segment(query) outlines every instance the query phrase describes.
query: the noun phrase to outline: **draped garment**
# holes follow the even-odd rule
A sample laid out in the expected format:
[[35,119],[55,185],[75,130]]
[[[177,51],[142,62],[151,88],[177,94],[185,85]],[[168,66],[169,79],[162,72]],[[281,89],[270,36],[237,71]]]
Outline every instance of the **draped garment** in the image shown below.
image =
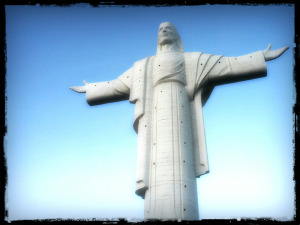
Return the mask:
[[[177,144],[189,143],[190,153],[186,156],[189,160],[190,166],[183,170],[178,172],[176,176],[185,173],[185,176],[199,177],[209,171],[208,164],[202,108],[205,104],[215,86],[217,85],[241,81],[266,76],[266,65],[262,51],[260,51],[238,57],[226,57],[214,55],[204,54],[200,52],[182,54],[182,62],[184,66],[181,72],[184,76],[185,81],[181,80],[180,75],[174,81],[174,76],[165,77],[161,74],[157,74],[165,79],[156,79],[153,73],[157,56],[152,56],[137,62],[127,71],[115,80],[106,82],[91,83],[87,85],[86,97],[87,101],[90,105],[95,105],[104,103],[129,99],[130,102],[135,104],[135,110],[133,126],[138,135],[137,175],[136,176],[136,194],[144,198],[151,186],[151,179],[154,179],[150,171],[155,170],[153,166],[155,162],[153,154],[156,154],[153,147],[155,139],[153,129],[159,128],[155,122],[154,116],[160,116],[164,122],[163,114],[154,113],[155,108],[157,103],[161,102],[158,95],[160,91],[159,86],[165,91],[170,91],[169,96],[177,96],[177,99],[171,98],[169,103],[176,104],[175,110],[169,105],[165,107],[171,107],[169,113],[174,116],[179,109],[180,104],[186,102],[184,114],[189,114],[190,120],[184,119],[184,123],[189,123],[186,135],[190,139],[187,141],[177,139]],[[177,189],[173,187],[173,194],[178,194],[184,198],[185,194],[184,183],[180,183],[181,187]],[[187,206],[181,204],[179,209],[175,207],[174,211],[184,219],[184,212],[188,210]],[[180,156],[180,152],[172,158],[173,161],[180,160],[183,164],[184,157]],[[164,132],[170,133],[174,132],[174,129],[163,131],[160,127],[161,139]],[[179,130],[178,122],[183,118],[180,114],[176,119],[177,126],[175,130]],[[145,204],[145,216],[147,219],[147,210],[152,208]],[[197,201],[195,193],[192,191],[195,201]],[[183,97],[179,95],[180,91],[184,93]],[[161,169],[162,177],[166,177]],[[164,95],[161,100],[168,97]],[[169,173],[174,177],[175,173]],[[197,210],[194,206],[191,210]],[[188,194],[186,198],[191,199]],[[157,96],[155,101],[154,96]]]

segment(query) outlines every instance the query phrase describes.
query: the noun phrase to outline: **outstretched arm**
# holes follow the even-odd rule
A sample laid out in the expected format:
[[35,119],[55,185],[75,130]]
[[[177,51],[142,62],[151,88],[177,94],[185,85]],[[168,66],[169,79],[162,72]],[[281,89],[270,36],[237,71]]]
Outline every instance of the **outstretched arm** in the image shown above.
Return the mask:
[[129,98],[130,87],[131,69],[130,69],[116,79],[111,81],[105,82],[92,83],[88,83],[84,81],[85,85],[83,86],[78,86],[70,87],[70,89],[78,93],[86,93],[86,99],[89,105],[97,105],[112,102],[120,101],[125,100]]
[[282,48],[272,51],[270,50],[271,46],[269,44],[268,48],[262,51],[255,52],[247,55],[236,57],[222,57],[216,65],[211,70],[208,75],[208,82],[213,85],[217,85],[230,83],[242,81],[252,79],[263,77],[267,75],[267,71],[266,62],[277,58],[285,52],[289,48],[287,47]]

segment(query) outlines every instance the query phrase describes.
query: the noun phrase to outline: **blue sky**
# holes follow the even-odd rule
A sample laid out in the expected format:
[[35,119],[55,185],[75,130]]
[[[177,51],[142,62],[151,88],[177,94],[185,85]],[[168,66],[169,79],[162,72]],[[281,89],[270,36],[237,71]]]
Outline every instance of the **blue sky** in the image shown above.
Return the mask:
[[156,53],[156,46],[158,27],[161,22],[170,21],[175,25],[182,38],[185,52],[200,52],[228,56],[238,56],[265,49],[271,42],[273,50],[286,46],[291,48],[277,60],[267,62],[268,77],[216,87],[203,110],[210,169],[210,173],[197,180],[198,188],[199,212],[202,219],[254,218],[265,217],[292,219],[294,213],[293,146],[293,117],[292,108],[296,97],[293,80],[294,8],[288,5],[268,6],[237,6],[225,5],[181,7],[105,7],[93,8],[88,5],[81,4],[70,7],[41,6],[6,6],[7,75],[6,104],[7,111],[6,118],[8,129],[5,140],[8,174],[6,205],[9,213],[8,220],[55,218],[143,218],[143,200],[135,194],[135,180],[137,137],[132,127],[134,106],[127,101],[91,107],[86,103],[84,94],[73,93],[68,87],[83,85],[82,81],[97,82],[115,79],[132,66],[134,62]]

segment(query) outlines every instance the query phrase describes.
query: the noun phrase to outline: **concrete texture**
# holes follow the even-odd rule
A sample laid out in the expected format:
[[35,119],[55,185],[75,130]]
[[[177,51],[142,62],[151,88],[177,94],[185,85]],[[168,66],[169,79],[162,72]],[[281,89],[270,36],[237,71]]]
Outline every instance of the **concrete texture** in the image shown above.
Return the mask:
[[200,52],[184,53],[181,39],[172,23],[162,23],[159,28],[158,36],[157,55],[138,61],[127,71],[115,80],[111,81],[95,83],[85,83],[85,86],[70,88],[76,92],[85,93],[88,104],[95,105],[124,100],[128,100],[135,105],[134,128],[138,135],[138,154],[136,182],[136,194],[145,199],[144,215],[146,219],[175,220],[199,220],[198,210],[196,178],[208,172],[208,165],[202,109],[209,97],[214,87],[218,85],[262,77],[267,75],[266,61],[278,58],[288,47],[272,51],[270,44],[266,50],[237,57],[228,57],[206,54]]

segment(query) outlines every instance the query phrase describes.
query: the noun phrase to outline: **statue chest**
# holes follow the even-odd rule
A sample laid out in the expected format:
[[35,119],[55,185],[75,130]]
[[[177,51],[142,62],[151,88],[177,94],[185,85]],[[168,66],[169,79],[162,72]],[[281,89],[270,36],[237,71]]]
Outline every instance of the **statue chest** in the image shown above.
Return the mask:
[[155,86],[160,83],[165,82],[178,82],[184,85],[186,84],[185,74],[184,63],[184,58],[182,53],[170,51],[171,52],[163,52],[157,55],[154,60],[153,69],[153,82],[154,86]]

